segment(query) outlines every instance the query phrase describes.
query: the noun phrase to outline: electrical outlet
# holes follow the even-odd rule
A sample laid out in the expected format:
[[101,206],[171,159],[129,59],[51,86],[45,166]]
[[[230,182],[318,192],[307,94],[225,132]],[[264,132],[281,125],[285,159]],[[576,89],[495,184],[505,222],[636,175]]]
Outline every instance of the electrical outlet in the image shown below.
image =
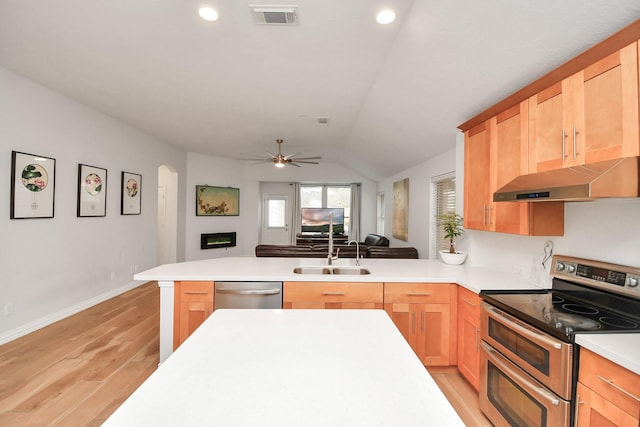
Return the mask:
[[8,316],[12,314],[13,312],[13,303],[8,303],[4,305],[4,316]]
[[116,272],[114,271],[113,270],[110,274],[110,278],[111,280],[115,280],[116,276]]

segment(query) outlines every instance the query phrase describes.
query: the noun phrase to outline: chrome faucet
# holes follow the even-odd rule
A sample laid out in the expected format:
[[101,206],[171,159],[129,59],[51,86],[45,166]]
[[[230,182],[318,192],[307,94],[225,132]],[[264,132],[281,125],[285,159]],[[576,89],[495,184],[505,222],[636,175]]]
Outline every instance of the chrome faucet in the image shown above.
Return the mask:
[[334,258],[333,253],[333,214],[334,213],[330,212],[329,217],[329,227],[328,250],[328,254],[327,259],[328,265],[332,265],[332,261],[338,259],[339,255],[339,247]]
[[355,243],[357,248],[356,257],[356,266],[359,266],[360,264],[360,259],[359,246],[359,242],[358,242],[355,240],[350,240],[347,245],[349,246],[352,244],[350,243]]

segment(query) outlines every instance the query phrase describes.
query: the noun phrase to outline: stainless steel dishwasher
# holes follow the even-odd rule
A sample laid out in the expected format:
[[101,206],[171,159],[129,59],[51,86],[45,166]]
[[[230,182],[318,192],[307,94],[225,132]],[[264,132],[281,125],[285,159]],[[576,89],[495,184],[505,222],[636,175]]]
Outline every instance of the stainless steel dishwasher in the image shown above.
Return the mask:
[[215,309],[278,309],[282,308],[282,282],[257,282],[215,282],[215,294],[214,303]]

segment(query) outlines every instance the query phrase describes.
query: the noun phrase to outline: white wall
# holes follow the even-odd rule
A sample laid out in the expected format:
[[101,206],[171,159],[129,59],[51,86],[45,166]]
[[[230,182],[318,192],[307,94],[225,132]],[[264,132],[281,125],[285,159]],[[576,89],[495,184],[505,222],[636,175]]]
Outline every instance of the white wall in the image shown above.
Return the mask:
[[[0,270],[2,281],[0,288],[0,344],[135,286],[131,276],[136,265],[139,271],[155,266],[156,260],[157,181],[158,167],[162,164],[171,164],[182,176],[186,176],[186,155],[178,149],[60,95],[0,67],[0,177]],[[50,219],[9,219],[11,150],[56,158],[55,217]],[[108,169],[106,217],[80,218],[76,216],[77,190],[77,171],[79,162]],[[142,215],[120,216],[120,174],[122,170],[142,174]],[[178,243],[178,258],[184,258],[184,244]],[[178,226],[179,241],[184,241],[184,226]],[[13,312],[6,317],[3,310],[8,305]],[[184,217],[180,214],[179,223],[184,223]],[[179,203],[184,206],[184,193]]]
[[[252,256],[260,238],[261,204],[262,197],[260,182],[339,183],[361,183],[362,205],[361,231],[362,235],[375,232],[376,214],[376,183],[352,171],[334,163],[321,163],[317,165],[306,165],[300,168],[290,167],[278,169],[269,164],[253,165],[247,162],[193,153],[187,153],[188,173],[186,188],[187,199],[186,208],[186,260],[194,260],[232,256]],[[227,186],[240,188],[240,215],[236,217],[195,217],[195,185]],[[234,230],[237,234],[237,246],[232,248],[200,250],[200,234],[207,232],[224,232]]]
[[[385,235],[389,238],[391,247],[403,247],[407,246],[416,248],[420,258],[429,258],[431,201],[430,189],[433,176],[434,177],[456,171],[456,151],[453,149],[443,154],[405,171],[387,178],[379,183],[378,190],[385,193]],[[409,178],[409,203],[408,226],[408,238],[406,242],[393,237],[393,183],[404,178]]]

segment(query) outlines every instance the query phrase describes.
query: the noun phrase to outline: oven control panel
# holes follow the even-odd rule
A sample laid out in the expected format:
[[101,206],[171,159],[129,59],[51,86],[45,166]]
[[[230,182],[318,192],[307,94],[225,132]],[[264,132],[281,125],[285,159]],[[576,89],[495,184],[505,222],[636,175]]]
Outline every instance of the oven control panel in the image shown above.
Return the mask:
[[591,260],[577,258],[554,254],[551,275],[557,278],[576,281],[581,283],[616,292],[622,293],[640,298],[640,269],[632,267],[618,265]]

